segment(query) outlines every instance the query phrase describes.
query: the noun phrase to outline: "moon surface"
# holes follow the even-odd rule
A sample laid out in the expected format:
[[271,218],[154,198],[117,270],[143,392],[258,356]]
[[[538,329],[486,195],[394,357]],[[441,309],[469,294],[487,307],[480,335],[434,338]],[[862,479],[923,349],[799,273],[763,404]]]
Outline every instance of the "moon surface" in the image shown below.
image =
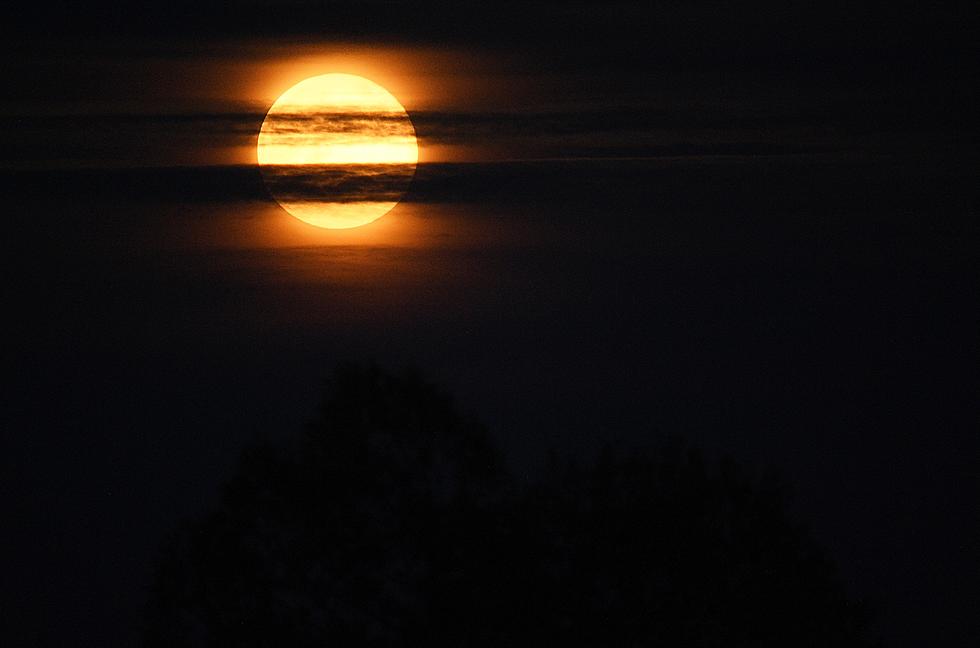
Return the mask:
[[390,211],[405,194],[414,174],[418,159],[418,146],[414,128],[406,111],[394,96],[377,83],[356,75],[333,73],[309,78],[291,87],[273,103],[264,120],[258,137],[257,158],[265,182],[274,199],[291,215],[313,226],[331,229],[353,228],[371,223]]

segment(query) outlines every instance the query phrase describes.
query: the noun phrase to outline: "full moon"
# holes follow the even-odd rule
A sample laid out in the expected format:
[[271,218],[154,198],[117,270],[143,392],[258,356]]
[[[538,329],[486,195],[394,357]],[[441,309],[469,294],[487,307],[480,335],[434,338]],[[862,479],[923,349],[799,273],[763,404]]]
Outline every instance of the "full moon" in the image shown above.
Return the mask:
[[291,215],[313,226],[331,229],[353,228],[373,222],[390,211],[404,195],[413,177],[418,159],[418,146],[414,128],[408,114],[396,98],[381,86],[363,77],[347,74],[326,74],[306,79],[288,89],[273,103],[264,120],[258,137],[257,158],[265,182],[275,200]]

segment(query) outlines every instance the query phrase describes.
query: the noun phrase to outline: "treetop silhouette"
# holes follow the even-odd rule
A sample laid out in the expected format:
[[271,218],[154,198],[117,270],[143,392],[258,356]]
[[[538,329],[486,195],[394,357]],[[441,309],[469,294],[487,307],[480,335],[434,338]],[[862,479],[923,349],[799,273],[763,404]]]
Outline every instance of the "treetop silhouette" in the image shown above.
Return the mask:
[[265,443],[246,449],[217,509],[183,527],[170,542],[160,562],[148,609],[144,638],[146,646],[492,646],[570,645],[593,646],[868,646],[866,611],[845,596],[830,564],[786,513],[784,489],[774,482],[751,479],[730,462],[711,465],[696,452],[679,449],[619,456],[607,448],[591,467],[556,462],[546,476],[528,487],[515,484],[483,428],[457,413],[450,398],[413,373],[393,375],[374,367],[346,366],[335,372],[328,385],[320,412],[303,437],[288,443]]

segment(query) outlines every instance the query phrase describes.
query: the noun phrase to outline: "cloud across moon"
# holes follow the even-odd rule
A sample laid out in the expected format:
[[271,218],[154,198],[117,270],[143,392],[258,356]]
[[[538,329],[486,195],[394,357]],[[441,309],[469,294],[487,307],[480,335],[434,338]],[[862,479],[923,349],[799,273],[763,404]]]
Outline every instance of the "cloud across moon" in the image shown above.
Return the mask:
[[418,146],[414,128],[406,111],[394,96],[378,84],[359,76],[347,74],[325,74],[304,80],[283,93],[270,108],[260,130],[257,152],[259,165],[271,194],[288,213],[314,226],[331,229],[353,228],[373,222],[391,210],[403,196],[413,176],[418,159]]

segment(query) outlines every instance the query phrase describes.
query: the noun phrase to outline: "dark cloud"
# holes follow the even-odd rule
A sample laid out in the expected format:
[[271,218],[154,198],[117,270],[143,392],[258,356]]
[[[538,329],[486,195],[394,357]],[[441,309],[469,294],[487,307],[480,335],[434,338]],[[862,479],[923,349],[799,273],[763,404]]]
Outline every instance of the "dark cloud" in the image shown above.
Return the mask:
[[372,112],[337,112],[315,111],[316,112],[297,113],[277,112],[267,119],[266,127],[270,133],[285,135],[299,135],[312,133],[363,134],[378,137],[411,135],[411,129],[406,122],[404,114],[399,113],[391,114]]
[[282,202],[308,202],[313,201],[336,202],[396,202],[402,198],[410,183],[415,171],[415,164],[390,164],[374,165],[359,164],[355,165],[264,165],[261,169],[263,178],[272,195]]
[[[957,142],[966,147],[969,140],[957,134],[966,126],[950,122],[949,115],[909,113],[907,105],[874,110],[852,110],[843,105],[754,105],[724,109],[717,106],[683,105],[672,108],[633,106],[537,111],[488,112],[411,111],[410,116],[421,146],[444,145],[469,147],[479,161],[481,148],[504,146],[512,158],[573,157],[661,157],[666,156],[795,154],[864,149],[900,132],[931,133],[930,142]],[[195,163],[227,163],[228,157],[209,162],[208,157],[221,148],[253,148],[265,115],[261,111],[223,113],[20,115],[6,117],[0,125],[6,143],[5,166],[173,166],[176,154],[197,156]],[[299,133],[312,129],[341,133],[404,134],[405,125],[399,116],[390,118],[356,114],[289,115],[276,121],[278,131]]]

